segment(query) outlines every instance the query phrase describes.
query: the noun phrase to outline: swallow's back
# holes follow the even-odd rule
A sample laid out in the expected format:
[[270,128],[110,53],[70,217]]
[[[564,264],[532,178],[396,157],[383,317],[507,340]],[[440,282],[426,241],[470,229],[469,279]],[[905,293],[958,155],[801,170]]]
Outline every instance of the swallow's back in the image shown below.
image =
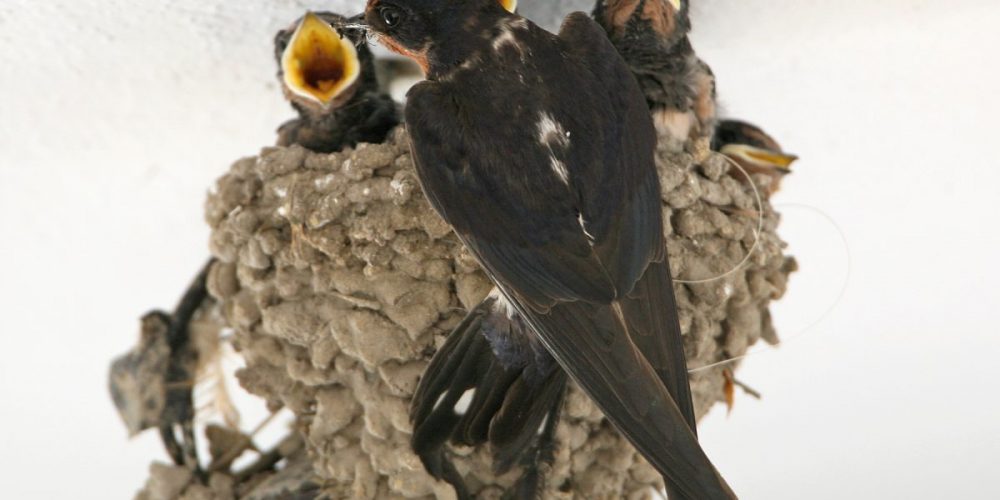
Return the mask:
[[437,75],[437,80],[419,84],[412,90],[405,114],[417,170],[427,198],[450,224],[497,285],[504,299],[521,315],[544,346],[593,399],[620,431],[646,456],[683,498],[732,498],[732,493],[697,444],[683,351],[664,245],[659,186],[653,158],[656,137],[646,103],[629,70],[599,27],[586,14],[571,14],[556,38],[515,15],[499,18],[488,50],[472,55],[449,73]]
[[628,292],[651,260],[658,260],[663,251],[662,225],[653,153],[655,134],[646,107],[629,73],[598,26],[583,13],[571,15],[558,38],[520,18],[508,17],[491,52],[470,60],[447,78],[420,84],[412,90],[405,110],[420,176],[432,202],[470,247],[474,248],[503,275],[517,276],[522,297],[541,310],[560,300],[587,300],[607,302]]

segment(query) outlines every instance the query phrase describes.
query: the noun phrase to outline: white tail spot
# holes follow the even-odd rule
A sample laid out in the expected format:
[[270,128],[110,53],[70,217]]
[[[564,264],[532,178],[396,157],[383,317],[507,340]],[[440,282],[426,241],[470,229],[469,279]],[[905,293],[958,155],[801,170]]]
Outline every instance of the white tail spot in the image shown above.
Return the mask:
[[471,403],[474,396],[476,390],[473,388],[466,390],[459,399],[456,404],[454,408],[455,412],[460,415],[464,415],[468,409]]
[[544,430],[545,427],[548,421],[549,415],[550,414],[546,414],[538,427],[535,434],[539,435],[543,434]]
[[444,399],[447,393],[448,392],[445,392],[440,395],[437,399],[432,409],[432,410],[436,410],[440,405]]

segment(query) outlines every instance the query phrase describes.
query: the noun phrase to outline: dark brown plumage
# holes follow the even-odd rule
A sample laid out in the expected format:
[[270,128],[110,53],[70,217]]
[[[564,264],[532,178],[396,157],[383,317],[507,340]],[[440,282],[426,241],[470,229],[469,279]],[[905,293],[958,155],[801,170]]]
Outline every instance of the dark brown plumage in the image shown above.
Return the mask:
[[[570,14],[557,37],[504,10],[492,0],[371,0],[365,18],[377,37],[389,48],[414,59],[426,68],[429,79],[410,90],[405,114],[416,167],[425,194],[498,286],[490,306],[512,324],[522,320],[527,327],[473,326],[477,315],[469,316],[466,331],[483,330],[496,362],[485,356],[481,361],[444,352],[441,365],[458,366],[452,373],[486,377],[492,369],[505,380],[486,394],[477,389],[464,416],[436,412],[463,392],[454,383],[436,400],[415,401],[414,447],[431,473],[448,480],[463,495],[461,480],[440,449],[441,431],[451,434],[455,420],[470,424],[456,428],[480,437],[485,429],[494,443],[493,426],[519,409],[507,404],[510,393],[563,386],[559,380],[532,380],[525,368],[539,361],[542,349],[593,398],[609,419],[685,498],[732,498],[732,493],[702,451],[693,432],[693,415],[662,227],[659,186],[653,159],[656,135],[644,95],[601,28],[584,14]],[[450,346],[460,353],[489,353],[481,348],[462,349],[463,342],[477,343],[476,336],[461,336]],[[441,379],[430,369],[421,388]],[[474,409],[485,413],[466,419]]]
[[710,135],[715,122],[715,80],[709,66],[697,57],[688,38],[690,27],[688,0],[598,0],[593,11],[594,18],[604,28],[612,42],[633,73],[648,103],[658,130],[682,143],[689,138]]
[[[711,144],[711,149],[725,155],[742,167],[749,174],[764,174],[771,178],[766,194],[771,195],[779,190],[782,178],[789,173],[791,164],[797,160],[797,156],[784,153],[780,145],[771,136],[755,125],[737,120],[721,120],[716,128]],[[746,181],[744,174],[732,168],[729,174],[742,181]]]

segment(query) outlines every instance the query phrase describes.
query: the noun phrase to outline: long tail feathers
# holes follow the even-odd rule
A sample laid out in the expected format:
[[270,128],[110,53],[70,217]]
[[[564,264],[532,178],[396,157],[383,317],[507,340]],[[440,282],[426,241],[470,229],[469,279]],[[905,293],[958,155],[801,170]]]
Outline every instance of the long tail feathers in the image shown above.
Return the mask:
[[636,285],[631,293],[621,302],[632,341],[657,373],[660,379],[676,403],[693,433],[697,435],[695,415],[688,377],[683,340],[676,314],[677,308],[671,281],[668,263],[651,263],[643,278]]
[[[698,443],[685,412],[674,400],[671,392],[685,393],[685,388],[672,377],[670,370],[685,371],[684,364],[663,363],[677,355],[657,356],[658,350],[649,354],[658,367],[654,367],[640,349],[658,344],[662,339],[643,340],[644,333],[633,330],[635,325],[656,321],[676,323],[677,317],[627,319],[627,316],[641,316],[643,307],[668,315],[677,310],[665,303],[659,270],[654,263],[636,286],[634,295],[607,306],[580,302],[556,304],[545,315],[517,307],[560,364],[584,389],[612,422],[664,477],[675,497],[717,500],[736,498],[734,494],[713,466]],[[691,405],[688,388],[686,401],[681,404]],[[661,378],[671,378],[665,386]],[[684,360],[682,350],[678,359]]]
[[413,426],[411,446],[431,475],[453,485],[460,498],[471,498],[468,489],[454,465],[447,459],[445,446],[447,442],[473,446],[489,442],[494,455],[494,470],[503,473],[520,464],[525,472],[515,489],[519,497],[542,489],[541,475],[536,471],[541,462],[552,460],[551,444],[544,442],[553,438],[566,381],[565,373],[552,363],[539,378],[530,376],[531,371],[522,366],[505,367],[494,353],[483,331],[484,324],[494,312],[486,300],[467,314],[429,364],[415,393],[411,406],[411,419]]
[[[698,444],[683,347],[667,262],[653,263],[629,295],[608,306],[578,302],[558,304],[544,315],[518,308],[559,364],[528,361],[520,365],[509,361],[510,353],[504,351],[502,364],[486,335],[498,317],[489,298],[470,312],[431,361],[415,394],[411,408],[413,426],[412,447],[432,475],[453,484],[460,498],[470,498],[467,486],[446,455],[446,442],[474,446],[488,442],[493,449],[495,470],[501,474],[520,464],[524,474],[510,494],[518,498],[533,498],[543,489],[541,465],[552,460],[555,429],[569,373],[596,402],[609,419],[664,476],[671,500],[736,498]],[[510,336],[528,338],[525,323],[506,321]],[[491,332],[489,339],[510,339]]]

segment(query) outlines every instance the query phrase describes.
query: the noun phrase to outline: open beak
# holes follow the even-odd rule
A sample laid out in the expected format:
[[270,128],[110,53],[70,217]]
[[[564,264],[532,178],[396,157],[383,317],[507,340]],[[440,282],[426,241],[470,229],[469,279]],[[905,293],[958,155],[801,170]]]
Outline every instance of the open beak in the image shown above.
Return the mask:
[[783,172],[790,172],[790,165],[799,158],[796,156],[772,151],[747,145],[739,144],[730,144],[723,147],[720,152],[730,157],[742,159],[754,165],[773,168]]
[[299,24],[282,55],[281,62],[284,83],[288,90],[298,96],[328,106],[356,82],[360,73],[360,64],[355,46],[349,39],[341,37],[331,25],[312,13],[308,13]]
[[517,7],[517,0],[500,0],[501,5],[509,12],[514,13]]

